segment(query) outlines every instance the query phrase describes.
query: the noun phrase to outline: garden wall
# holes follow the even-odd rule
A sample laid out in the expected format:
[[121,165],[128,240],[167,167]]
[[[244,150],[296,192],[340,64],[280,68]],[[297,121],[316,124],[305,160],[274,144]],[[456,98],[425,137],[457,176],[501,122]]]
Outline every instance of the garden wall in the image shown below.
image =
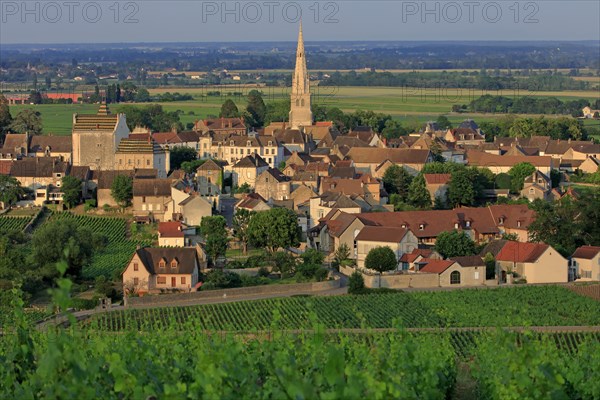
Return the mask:
[[291,284],[277,284],[217,290],[213,290],[185,293],[158,295],[149,295],[142,297],[130,297],[126,299],[126,307],[139,307],[157,305],[171,305],[175,306],[204,299],[231,298],[258,295],[283,294],[287,295],[302,294],[307,294],[340,288],[340,278],[335,279],[322,282]]

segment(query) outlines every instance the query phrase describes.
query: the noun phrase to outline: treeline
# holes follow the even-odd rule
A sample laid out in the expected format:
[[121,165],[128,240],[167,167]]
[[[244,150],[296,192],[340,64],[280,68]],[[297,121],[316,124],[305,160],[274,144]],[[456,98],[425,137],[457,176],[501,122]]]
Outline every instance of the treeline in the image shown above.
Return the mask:
[[554,97],[544,98],[538,98],[526,96],[515,98],[500,96],[484,95],[470,102],[468,106],[460,108],[472,112],[499,113],[536,114],[557,114],[570,115],[574,117],[579,117],[583,116],[582,109],[587,106],[592,106],[593,109],[600,107],[600,100],[595,100],[593,107],[589,100],[583,99],[564,101]]
[[555,74],[550,71],[543,75],[533,75],[520,77],[510,76],[497,76],[499,72],[489,75],[486,69],[479,71],[448,72],[444,71],[439,73],[425,72],[394,73],[388,72],[369,72],[359,73],[352,71],[345,73],[335,72],[321,82],[322,86],[373,86],[396,87],[441,88],[468,88],[493,91],[500,90],[544,91],[577,90],[586,90],[591,88],[589,82],[575,80],[571,77],[559,74]]
[[586,140],[588,135],[596,133],[589,127],[585,128],[581,121],[570,117],[548,118],[543,116],[537,117],[518,117],[512,114],[507,115],[492,121],[486,121],[479,124],[480,129],[485,133],[486,141],[492,142],[495,137],[516,137],[521,138],[535,136],[549,136],[553,139],[563,139]]

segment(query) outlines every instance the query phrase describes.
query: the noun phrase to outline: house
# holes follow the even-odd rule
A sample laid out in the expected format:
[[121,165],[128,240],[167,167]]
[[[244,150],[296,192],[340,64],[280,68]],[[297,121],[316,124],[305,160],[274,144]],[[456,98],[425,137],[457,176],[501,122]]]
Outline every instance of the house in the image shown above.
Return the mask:
[[594,173],[599,171],[600,169],[600,159],[595,157],[587,157],[578,167],[579,170],[585,173]]
[[183,224],[177,220],[172,222],[160,222],[158,228],[158,241],[159,247],[185,247],[185,235],[183,229]]
[[133,213],[134,217],[141,217],[157,221],[168,221],[170,218],[169,211],[172,213],[169,209],[172,201],[171,190],[172,180],[166,179],[155,178],[157,179],[133,179]]
[[282,130],[277,130],[273,132],[273,137],[285,147],[291,153],[295,152],[302,153],[307,153],[312,147],[312,143],[307,136],[301,130],[297,129],[286,129]]
[[28,133],[21,134],[17,134],[7,133],[5,136],[3,145],[0,149],[0,159],[13,160],[19,159],[28,155],[30,137]]
[[294,207],[296,210],[300,206],[309,203],[310,199],[316,195],[312,187],[302,184],[296,187],[290,194],[290,199],[294,201]]
[[[201,140],[202,144],[201,154],[206,153],[204,159],[208,157],[226,161],[229,165],[233,165],[249,155],[259,155],[270,167],[277,167],[280,162],[284,160],[284,150],[281,144],[274,138],[270,136],[260,136],[255,134],[242,136],[238,135],[221,136],[211,133],[206,139],[209,139],[205,142],[205,138]],[[209,145],[208,151],[204,150],[205,144]]]
[[326,192],[333,193],[339,193],[351,196],[356,195],[362,197],[365,201],[371,205],[382,205],[387,204],[388,195],[384,188],[382,183],[368,174],[364,174],[357,178],[353,179],[335,178],[323,178],[320,187],[320,193],[322,194]]
[[256,193],[250,193],[241,199],[235,206],[236,210],[240,208],[246,209],[249,211],[255,211],[257,212],[262,211],[266,211],[271,209],[271,207],[263,197]]
[[172,205],[173,212],[172,217],[173,220],[180,221],[190,226],[199,226],[203,217],[208,216],[212,216],[213,204],[208,201],[206,197],[199,196],[197,193],[189,194],[184,200]]
[[[113,183],[116,177],[120,175],[126,176],[134,179],[153,179],[157,177],[157,171],[152,169],[138,169],[136,170],[124,170],[120,171],[112,170],[101,171],[97,170],[91,171],[91,177],[88,186],[90,191],[96,189],[96,193],[97,203],[100,208],[106,205],[113,207],[119,206],[111,195]],[[74,166],[71,170],[75,170],[81,167]]]
[[512,274],[515,279],[524,279],[528,283],[561,283],[568,282],[569,275],[568,270],[568,261],[553,248],[547,244],[537,243],[527,243],[511,241],[507,241],[496,256],[496,263],[501,283],[510,282],[510,278],[506,276]]
[[511,168],[517,164],[525,162],[529,163],[536,167],[536,169],[545,175],[550,177],[550,172],[553,168],[558,167],[558,163],[553,161],[552,157],[548,156],[525,156],[495,155],[480,151],[472,150],[467,150],[467,164],[470,166],[474,166],[482,168],[487,168],[495,174],[503,173],[507,173]]
[[35,135],[30,138],[28,156],[41,157],[56,157],[62,161],[71,162],[72,154],[72,139],[68,136],[49,136]]
[[114,156],[115,160],[114,170],[130,170],[142,168],[149,169],[156,169],[158,178],[166,178],[170,167],[170,155],[168,149],[161,148],[159,144],[152,139],[152,135],[148,134],[130,134],[127,138],[121,139]]
[[476,145],[485,142],[485,137],[479,129],[474,129],[471,127],[457,127],[459,128],[449,129],[444,137],[444,140],[449,143],[454,143],[460,145]]
[[255,186],[257,177],[269,168],[269,166],[262,157],[256,154],[251,154],[246,156],[232,166],[232,182],[234,187],[239,187],[246,184],[252,188]]
[[262,197],[268,200],[286,200],[290,197],[291,189],[291,183],[289,178],[276,168],[269,168],[262,172],[257,178],[254,187],[256,192]]
[[198,283],[198,278],[201,267],[197,249],[193,248],[162,247],[158,248],[147,247],[137,249],[124,270],[122,277],[124,292],[131,294],[135,293],[140,295],[154,293],[158,293],[162,290],[193,291]]
[[[365,268],[365,260],[369,252],[376,247],[388,247],[392,249],[398,262],[405,253],[409,253],[418,247],[418,241],[415,235],[406,228],[370,226],[365,226],[354,239],[354,245],[350,248],[354,248],[358,267]],[[397,269],[400,269],[400,263]]]
[[585,106],[582,111],[584,119],[585,118],[600,118],[600,110],[595,110],[588,106]]
[[380,173],[375,173],[379,166],[387,160],[392,164],[400,165],[406,168],[408,172],[413,175],[417,175],[426,163],[431,161],[431,155],[429,150],[423,149],[407,149],[381,148],[362,147],[350,149],[345,159],[352,160],[356,169],[362,172],[370,173],[373,176],[383,176],[384,171]]
[[429,191],[432,202],[437,198],[442,199],[440,200],[445,201],[447,197],[447,193],[451,176],[451,174],[423,174],[426,184],[427,190]]
[[196,169],[196,184],[198,193],[202,196],[207,196],[211,197],[220,195],[222,190],[223,185],[224,167],[227,163],[223,161],[209,159]]
[[469,257],[457,257],[452,259],[444,260],[424,258],[418,262],[419,268],[419,273],[430,273],[437,274],[439,278],[439,287],[445,287],[468,286],[480,286],[485,284],[486,271],[483,262],[479,256],[471,256]]
[[575,251],[571,257],[570,264],[571,268],[574,269],[574,274],[578,281],[600,281],[600,246],[581,246]]
[[406,271],[418,271],[418,267],[417,263],[423,258],[434,259],[442,259],[441,255],[432,249],[415,248],[409,253],[403,254],[399,260],[400,264],[401,264],[400,269]]
[[68,163],[55,157],[35,157],[37,158],[26,157],[26,158],[15,160],[11,163],[9,175],[17,179],[23,187],[27,187],[33,190],[41,187],[50,185],[59,186],[63,177],[69,174],[71,167]]
[[537,170],[533,173],[524,179],[524,186],[520,193],[521,197],[525,197],[531,202],[537,199],[541,199],[547,201],[551,201],[555,199],[552,190],[552,184],[550,178]]
[[204,133],[211,131],[220,134],[246,135],[247,131],[247,128],[245,124],[244,118],[222,118],[213,118],[196,121],[193,130]]

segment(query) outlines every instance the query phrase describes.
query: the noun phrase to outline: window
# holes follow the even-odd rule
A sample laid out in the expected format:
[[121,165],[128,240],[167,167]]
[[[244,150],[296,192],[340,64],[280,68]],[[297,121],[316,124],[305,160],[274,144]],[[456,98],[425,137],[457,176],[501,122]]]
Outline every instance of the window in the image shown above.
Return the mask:
[[517,221],[517,226],[520,227],[521,227],[521,221]]
[[172,260],[171,264],[171,268],[177,268],[178,263],[177,262],[176,260]]
[[470,227],[471,225],[471,221],[466,221],[466,227]]
[[503,224],[504,223],[504,219],[505,218],[501,217],[499,219],[499,224]]
[[232,148],[235,144],[233,140],[230,141],[230,146],[232,146]]
[[133,265],[134,271],[138,271],[139,270],[138,263],[134,263]]
[[424,224],[420,224],[419,226],[419,230],[423,231],[424,229]]
[[139,278],[135,277],[133,280],[134,285],[137,286],[139,283]]
[[142,203],[145,203],[146,201],[146,197],[144,196],[142,196]]
[[453,271],[450,276],[450,284],[459,284],[461,283],[460,278],[460,272],[458,271]]
[[140,161],[138,158],[137,163],[138,167],[140,165]]
[[535,192],[534,189],[535,188],[530,188],[529,193],[532,194]]
[[146,163],[146,165],[149,166],[150,164],[150,162],[147,158]]
[[161,260],[159,263],[159,268],[165,268],[166,266],[166,264],[164,260]]
[[186,284],[186,277],[181,277],[181,284]]
[[459,229],[459,224],[457,223],[455,223],[454,226],[455,229]]
[[119,159],[119,165],[122,165],[122,159]]
[[158,277],[157,278],[157,284],[166,284],[166,277],[162,276],[162,277],[160,276]]
[[479,280],[479,273],[480,272],[476,271],[474,273],[474,278],[475,280]]

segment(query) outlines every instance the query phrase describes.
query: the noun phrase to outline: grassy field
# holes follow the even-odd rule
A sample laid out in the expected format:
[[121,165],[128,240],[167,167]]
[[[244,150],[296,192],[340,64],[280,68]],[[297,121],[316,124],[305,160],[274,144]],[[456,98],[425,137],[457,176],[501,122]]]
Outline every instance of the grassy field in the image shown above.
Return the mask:
[[[592,100],[598,97],[598,91],[526,92],[516,93],[512,91],[496,92],[485,92],[480,90],[372,87],[318,87],[313,87],[313,100],[315,104],[330,107],[337,107],[346,112],[358,110],[369,110],[389,114],[398,119],[423,122],[436,118],[441,114],[448,114],[452,122],[457,122],[467,118],[474,118],[479,122],[498,118],[504,114],[462,114],[458,115],[449,113],[453,104],[466,104],[485,93],[508,96],[556,97],[562,100],[583,98]],[[222,103],[227,99],[233,99],[241,110],[246,104],[245,96],[253,87],[239,85],[226,87],[180,88],[174,87],[149,90],[153,94],[172,92],[188,93],[194,96],[194,100],[179,102],[161,103],[167,111],[182,111],[180,118],[184,125],[198,119],[213,115],[218,115]],[[66,135],[71,133],[72,113],[95,113],[98,105],[73,104],[75,105],[12,105],[10,111],[14,114],[25,108],[33,108],[41,113],[46,134]],[[289,99],[289,88],[275,87],[261,87],[266,102]],[[208,92],[221,91],[221,96],[207,96]],[[242,93],[242,96],[233,95],[234,92]],[[111,106],[113,110],[119,106]]]

